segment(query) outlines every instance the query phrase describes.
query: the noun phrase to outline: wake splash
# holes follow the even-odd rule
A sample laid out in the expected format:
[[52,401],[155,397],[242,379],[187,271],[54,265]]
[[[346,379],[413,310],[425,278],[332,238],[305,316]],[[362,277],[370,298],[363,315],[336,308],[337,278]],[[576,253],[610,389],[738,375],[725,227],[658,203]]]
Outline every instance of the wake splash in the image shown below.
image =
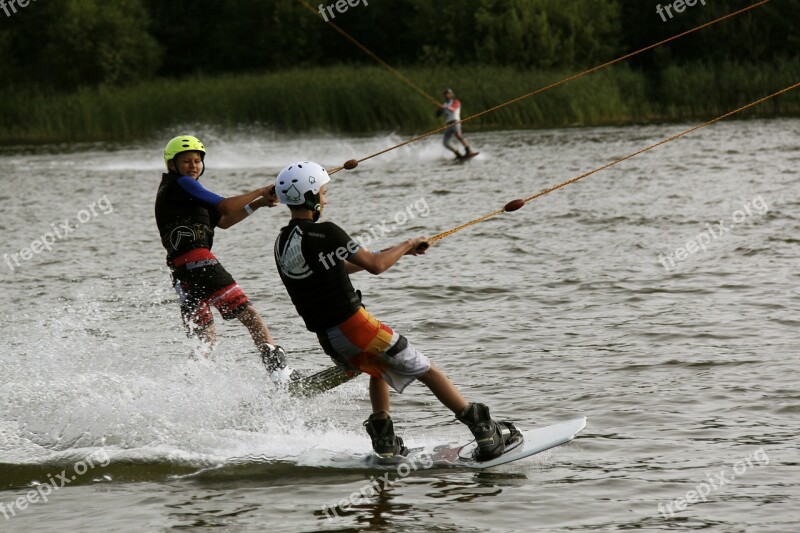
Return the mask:
[[[362,158],[407,140],[411,137],[392,133],[363,137],[352,137],[331,134],[301,135],[279,134],[267,129],[253,128],[228,128],[193,126],[173,130],[196,132],[208,149],[206,160],[208,176],[223,175],[232,171],[249,173],[260,171],[272,178],[284,167],[299,160],[311,160],[328,167],[336,167],[353,158]],[[162,153],[164,144],[175,132],[161,138],[120,146],[95,143],[87,144],[78,157],[66,158],[66,164],[73,171],[81,170],[94,172],[149,171],[157,174],[165,168]],[[452,161],[452,154],[441,145],[441,135],[435,135],[420,142],[399,148],[369,161],[369,169],[376,172],[392,170],[412,162]],[[38,172],[48,169],[52,163],[53,154],[48,153],[10,162],[20,164],[19,172]]]
[[[300,400],[273,386],[246,337],[228,339],[218,346],[212,359],[191,360],[189,344],[180,331],[155,332],[151,319],[175,327],[173,303],[154,293],[143,319],[151,324],[147,346],[134,331],[127,337],[114,318],[130,301],[100,306],[95,295],[85,295],[51,312],[36,325],[12,324],[12,344],[18,348],[3,355],[4,378],[0,390],[0,489],[33,485],[90,457],[109,457],[72,481],[76,484],[99,481],[144,480],[230,468],[235,473],[259,471],[271,475],[297,464],[312,468],[341,465],[342,458],[364,457],[370,450],[369,440],[358,423],[366,409],[365,383],[349,384],[318,398]],[[36,335],[41,326],[49,332],[48,336]]]

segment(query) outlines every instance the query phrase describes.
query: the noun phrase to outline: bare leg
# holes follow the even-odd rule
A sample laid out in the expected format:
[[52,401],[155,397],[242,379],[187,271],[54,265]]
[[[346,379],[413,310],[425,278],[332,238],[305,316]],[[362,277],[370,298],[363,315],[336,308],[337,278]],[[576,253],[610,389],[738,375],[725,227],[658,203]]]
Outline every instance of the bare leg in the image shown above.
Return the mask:
[[452,136],[454,135],[459,136],[456,134],[451,132],[447,132],[444,137],[443,141],[443,145],[449,150],[454,153],[458,158],[462,157],[459,151],[451,144]]
[[457,418],[469,428],[475,438],[478,445],[476,456],[479,460],[491,459],[500,455],[504,452],[506,443],[510,442],[514,434],[509,432],[508,437],[504,437],[500,426],[489,417],[489,408],[482,404],[468,404],[450,380],[440,371],[432,366],[428,372],[419,378],[437,397],[442,403],[453,411]]
[[265,344],[275,345],[275,343],[268,329],[259,314],[252,305],[249,305],[237,315],[237,319],[248,329],[253,340],[256,346],[260,351]]
[[195,353],[200,356],[207,358],[209,357],[217,341],[217,337],[215,325],[212,321],[206,328],[198,329],[194,332],[194,336],[200,340],[202,344]]
[[389,395],[389,386],[383,379],[370,376],[369,393],[373,411],[374,419],[381,420],[389,417],[390,400]]
[[468,405],[468,403],[447,376],[433,365],[428,371],[417,379],[427,386],[439,400],[444,405],[454,412],[457,416],[461,414]]
[[455,135],[456,137],[461,143],[465,148],[467,153],[471,152],[470,151],[470,147],[469,144],[464,137],[460,133],[456,133]]
[[367,432],[371,439],[373,450],[378,454],[385,457],[389,457],[397,455],[406,455],[407,451],[401,438],[395,435],[394,424],[389,415],[390,400],[388,383],[381,378],[371,377],[370,378],[369,390],[373,413],[364,423]]
[[199,323],[202,319],[200,309],[188,304],[187,305],[181,304],[181,316],[185,332],[188,338],[199,342],[198,346],[194,347],[193,352],[194,356],[208,358],[216,345],[217,337],[215,325],[213,318],[210,318],[207,324],[201,326]]
[[446,143],[443,143],[445,147],[459,157],[461,156],[460,152],[448,142],[444,142]]

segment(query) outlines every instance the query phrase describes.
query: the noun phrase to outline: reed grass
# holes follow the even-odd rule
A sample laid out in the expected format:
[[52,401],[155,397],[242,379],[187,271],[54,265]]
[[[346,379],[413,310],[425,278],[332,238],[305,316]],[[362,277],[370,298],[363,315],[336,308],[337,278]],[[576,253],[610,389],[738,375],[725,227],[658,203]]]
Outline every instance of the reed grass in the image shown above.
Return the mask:
[[[224,126],[253,124],[290,132],[317,131],[360,133],[394,131],[407,134],[428,131],[442,124],[432,105],[386,71],[377,67],[335,67],[286,70],[273,73],[190,78],[177,80],[164,79],[122,87],[85,88],[66,95],[20,87],[3,91],[0,112],[0,143],[124,140],[145,138],[179,124],[193,123]],[[468,129],[503,129],[616,124],[712,117],[796,82],[791,73],[800,72],[800,59],[765,65],[720,64],[712,66],[700,64],[669,68],[650,76],[619,65],[532,97],[468,123]],[[400,70],[438,100],[444,87],[452,87],[464,104],[463,118],[569,76],[572,72],[535,72],[496,67],[482,66],[434,69],[417,67]],[[800,94],[789,94],[748,112],[747,116],[800,116]]]

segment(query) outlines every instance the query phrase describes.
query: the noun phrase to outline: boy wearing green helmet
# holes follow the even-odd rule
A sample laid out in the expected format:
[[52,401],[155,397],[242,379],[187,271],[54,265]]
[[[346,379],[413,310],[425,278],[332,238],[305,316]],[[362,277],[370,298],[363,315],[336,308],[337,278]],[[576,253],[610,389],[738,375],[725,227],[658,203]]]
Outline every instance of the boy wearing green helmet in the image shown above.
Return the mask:
[[238,196],[225,198],[205,189],[198,181],[204,170],[205,147],[198,138],[187,135],[172,138],[165,147],[164,156],[167,172],[162,177],[155,203],[155,215],[163,246],[167,251],[167,263],[171,271],[173,284],[180,300],[181,313],[187,335],[204,340],[207,356],[216,341],[216,331],[209,305],[214,305],[225,320],[238,319],[247,327],[267,369],[275,381],[286,381],[292,372],[286,365],[285,351],[276,345],[266,325],[243,291],[211,252],[215,227],[226,229],[243,220],[260,207],[274,207],[278,203],[273,184]]

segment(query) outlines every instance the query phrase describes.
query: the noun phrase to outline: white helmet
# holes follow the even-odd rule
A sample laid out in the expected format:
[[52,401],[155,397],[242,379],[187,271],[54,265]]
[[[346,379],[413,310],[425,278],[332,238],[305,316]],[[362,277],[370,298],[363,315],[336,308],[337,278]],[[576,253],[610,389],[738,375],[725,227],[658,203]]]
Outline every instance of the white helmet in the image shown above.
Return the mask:
[[280,203],[297,206],[303,206],[314,211],[320,211],[320,191],[323,186],[330,182],[330,178],[326,170],[317,163],[305,161],[290,165],[282,170],[276,178],[275,187]]

